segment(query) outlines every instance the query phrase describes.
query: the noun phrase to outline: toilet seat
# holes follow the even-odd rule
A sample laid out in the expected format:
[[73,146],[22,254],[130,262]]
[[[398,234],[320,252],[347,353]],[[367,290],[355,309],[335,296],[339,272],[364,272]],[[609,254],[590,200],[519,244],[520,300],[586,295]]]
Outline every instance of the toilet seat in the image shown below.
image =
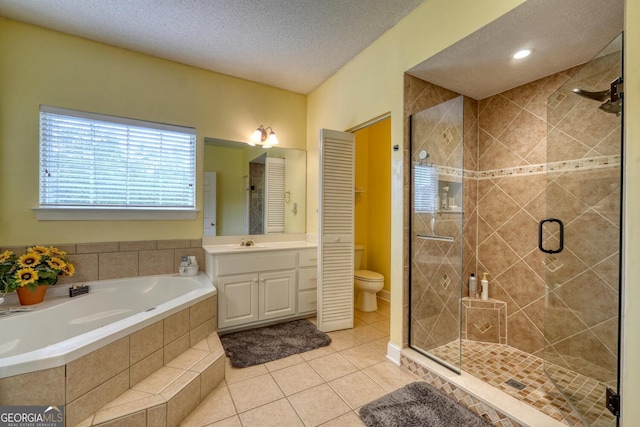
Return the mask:
[[367,270],[355,270],[354,273],[354,279],[366,282],[378,282],[384,280],[384,276],[379,273]]

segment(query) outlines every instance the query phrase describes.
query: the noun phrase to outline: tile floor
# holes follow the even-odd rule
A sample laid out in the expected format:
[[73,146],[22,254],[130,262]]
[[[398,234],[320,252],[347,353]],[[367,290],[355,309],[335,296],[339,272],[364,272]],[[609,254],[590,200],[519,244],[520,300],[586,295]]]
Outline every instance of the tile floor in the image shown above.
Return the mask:
[[182,426],[261,426],[364,426],[357,414],[360,407],[417,379],[414,375],[388,361],[385,356],[389,339],[389,304],[380,300],[378,311],[369,313],[355,311],[355,328],[329,333],[333,341],[330,346],[264,364],[242,369],[233,368],[227,359],[225,380],[183,421]]
[[[544,372],[542,359],[507,345],[485,343],[462,340],[462,369],[466,372],[534,407],[544,413],[572,427],[580,427],[585,425],[575,414],[567,402]],[[553,370],[553,376],[561,382],[564,389],[572,391],[572,402],[584,413],[591,426],[606,427],[615,427],[615,419],[604,407],[604,386],[596,381],[561,367],[553,365],[547,368]],[[449,360],[459,354],[459,344],[455,342],[430,350],[431,355]],[[513,378],[527,387],[520,391],[504,382]]]

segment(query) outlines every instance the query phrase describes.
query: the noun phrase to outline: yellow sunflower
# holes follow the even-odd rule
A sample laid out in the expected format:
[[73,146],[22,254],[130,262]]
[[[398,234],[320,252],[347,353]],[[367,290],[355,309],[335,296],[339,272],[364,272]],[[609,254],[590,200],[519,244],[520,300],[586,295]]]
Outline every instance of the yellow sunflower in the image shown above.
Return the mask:
[[66,256],[66,252],[54,247],[49,247],[48,250],[49,255],[53,257],[63,258]]
[[52,269],[57,270],[62,270],[65,268],[66,264],[62,259],[55,257],[53,257],[48,260],[47,259],[47,263]]
[[8,261],[9,259],[13,254],[13,252],[6,250],[4,253],[0,254],[0,263],[3,262]]
[[23,287],[36,282],[39,279],[38,272],[32,268],[28,267],[27,268],[23,268],[17,271],[15,275],[15,278],[19,286]]
[[28,249],[27,248],[27,253],[35,253],[43,256],[50,255],[50,249],[46,247],[42,246],[34,246]]
[[72,263],[66,262],[64,265],[63,269],[62,267],[63,274],[70,276],[72,276],[75,272],[75,268]]
[[35,252],[27,252],[27,253],[23,255],[18,259],[18,263],[20,267],[32,267],[36,266],[40,263],[41,259],[41,255]]

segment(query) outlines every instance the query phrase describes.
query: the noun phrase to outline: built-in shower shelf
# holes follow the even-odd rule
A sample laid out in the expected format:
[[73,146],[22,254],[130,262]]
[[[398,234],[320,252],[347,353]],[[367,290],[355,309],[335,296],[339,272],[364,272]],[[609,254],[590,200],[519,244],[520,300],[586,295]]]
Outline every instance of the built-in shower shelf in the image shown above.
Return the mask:
[[418,233],[417,238],[421,239],[430,240],[453,242],[455,238],[448,236],[430,235],[419,234]]

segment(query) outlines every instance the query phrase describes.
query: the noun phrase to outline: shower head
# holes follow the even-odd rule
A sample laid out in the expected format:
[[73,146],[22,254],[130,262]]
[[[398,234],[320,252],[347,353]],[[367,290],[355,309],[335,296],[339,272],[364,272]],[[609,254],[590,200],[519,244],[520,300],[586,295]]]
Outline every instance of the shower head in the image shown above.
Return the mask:
[[592,92],[584,90],[577,88],[573,89],[573,93],[585,98],[601,102],[605,102],[611,93],[610,89],[602,91]]
[[592,100],[597,101],[602,103],[599,108],[605,112],[615,114],[618,116],[622,113],[622,102],[621,98],[616,98],[616,100],[612,101],[611,89],[600,91],[594,92],[586,91],[578,88],[574,88],[572,92],[582,97]]

